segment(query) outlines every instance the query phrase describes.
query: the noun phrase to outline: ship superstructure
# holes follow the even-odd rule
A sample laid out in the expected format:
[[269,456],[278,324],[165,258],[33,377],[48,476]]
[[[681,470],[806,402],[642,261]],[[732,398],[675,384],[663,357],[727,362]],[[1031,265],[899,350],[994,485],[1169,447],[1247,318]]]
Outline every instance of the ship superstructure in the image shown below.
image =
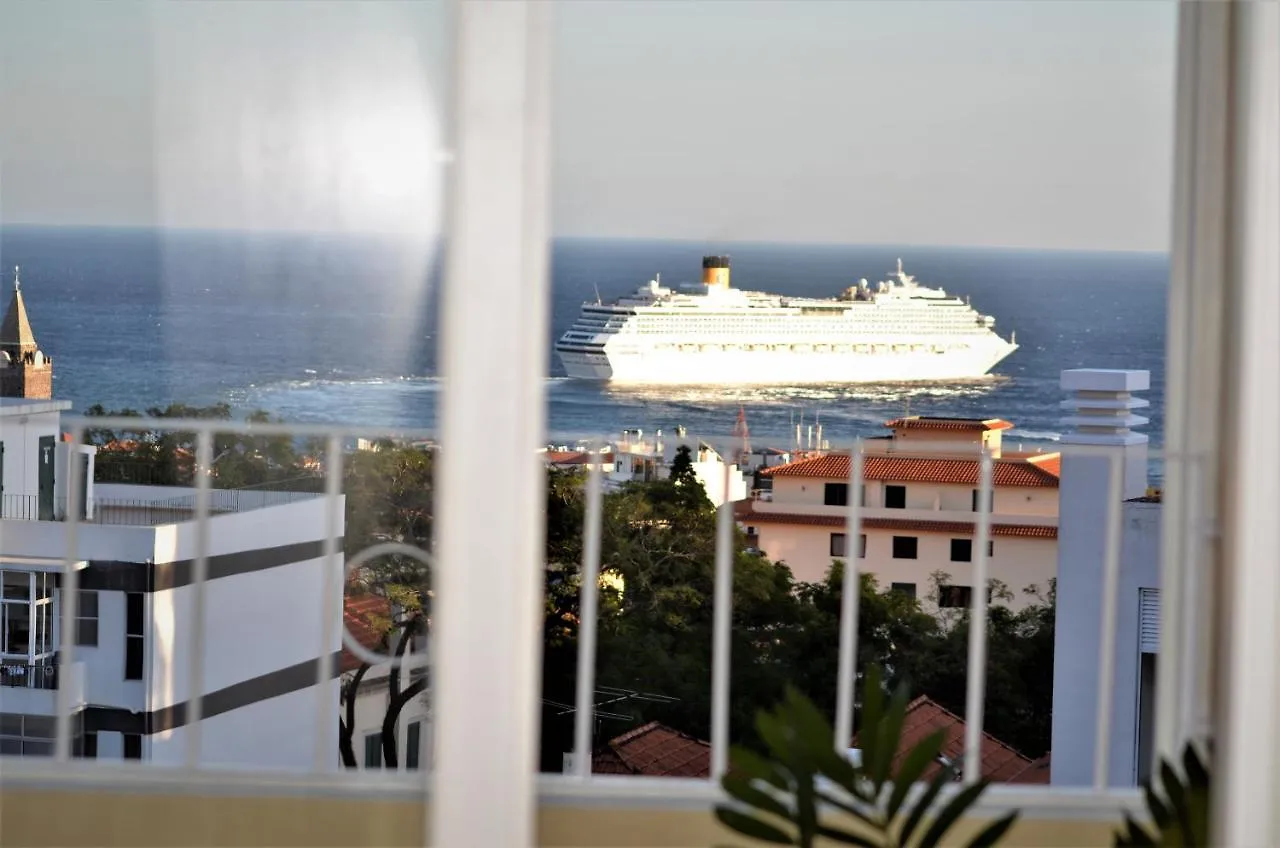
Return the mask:
[[734,289],[729,285],[730,260],[726,255],[703,257],[703,282],[671,289],[657,278],[617,301],[585,303],[577,321],[558,341],[555,348],[569,377],[637,384],[824,384],[961,381],[981,378],[1018,347],[1012,336],[1007,342],[993,331],[995,318],[976,312],[967,301],[921,284],[903,271],[901,259],[890,278],[872,285],[865,278],[835,298],[804,298]]

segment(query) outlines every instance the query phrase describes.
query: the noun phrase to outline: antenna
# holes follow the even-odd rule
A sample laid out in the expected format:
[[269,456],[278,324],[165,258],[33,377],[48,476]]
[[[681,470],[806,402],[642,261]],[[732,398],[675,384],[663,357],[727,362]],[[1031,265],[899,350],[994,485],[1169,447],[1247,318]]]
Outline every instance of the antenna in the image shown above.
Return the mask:
[[14,265],[14,289],[15,293],[20,292],[20,266]]

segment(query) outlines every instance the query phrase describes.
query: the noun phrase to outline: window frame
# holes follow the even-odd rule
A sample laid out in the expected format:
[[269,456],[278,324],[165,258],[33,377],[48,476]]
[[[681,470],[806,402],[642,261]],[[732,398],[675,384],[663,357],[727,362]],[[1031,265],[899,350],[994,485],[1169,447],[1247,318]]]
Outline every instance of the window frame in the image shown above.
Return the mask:
[[[892,537],[891,548],[891,558],[897,560],[919,560],[919,536],[898,536],[896,535]],[[910,543],[911,555],[899,555],[899,544],[901,541],[903,544]]]
[[[973,560],[973,540],[970,538],[960,538],[954,537],[950,539],[950,562],[957,563],[971,563]],[[957,545],[964,545],[963,556],[957,558]]]
[[145,679],[146,661],[146,597],[144,593],[136,592],[125,593],[126,609],[124,637],[124,681],[140,681]]
[[844,507],[848,505],[848,483],[840,482],[825,482],[823,493],[823,506],[831,506]]
[[[884,507],[887,509],[907,509],[907,486],[902,484],[886,484],[884,487]],[[892,499],[899,503],[890,503],[890,494],[897,496]]]

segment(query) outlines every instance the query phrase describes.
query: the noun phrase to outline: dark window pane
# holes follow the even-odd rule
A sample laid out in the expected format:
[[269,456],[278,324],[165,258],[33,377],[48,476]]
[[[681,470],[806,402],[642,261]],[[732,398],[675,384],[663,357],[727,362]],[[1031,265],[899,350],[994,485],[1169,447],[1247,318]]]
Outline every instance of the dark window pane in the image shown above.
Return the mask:
[[0,755],[17,756],[21,755],[22,751],[22,741],[17,738],[0,737]]
[[139,637],[126,637],[125,680],[143,680],[144,656],[144,640]]
[[124,734],[123,741],[123,755],[125,759],[141,760],[142,756],[142,739],[140,734]]
[[994,555],[994,541],[988,541],[987,550],[987,554],[989,558]]
[[831,557],[842,557],[846,556],[845,534],[839,533],[831,533],[829,551]]
[[365,736],[365,749],[364,764],[366,768],[380,768],[382,765],[381,733],[372,733]]
[[54,739],[56,732],[56,721],[54,717],[50,716],[27,715],[24,719],[23,731],[22,735],[28,738]]
[[896,582],[891,584],[891,591],[907,595],[912,598],[916,597],[916,583],[902,583]]
[[22,716],[14,714],[4,714],[0,713],[0,735],[7,736],[23,736]]
[[969,539],[951,539],[951,549],[950,560],[953,562],[970,562],[972,558],[972,541]]
[[417,769],[419,764],[421,741],[421,722],[415,721],[408,724],[407,735],[405,761],[407,769]]
[[847,505],[848,499],[848,488],[847,484],[841,483],[826,483],[824,486],[824,505],[841,506]]
[[144,596],[140,593],[127,593],[126,634],[141,636],[143,632],[144,604]]
[[867,542],[867,538],[865,534],[860,534],[859,558],[866,558]]
[[78,617],[85,618],[96,618],[98,615],[98,592],[94,591],[78,591]]
[[970,586],[957,586],[941,585],[939,589],[939,607],[946,608],[961,608],[970,606],[972,598],[972,591]]
[[22,741],[22,752],[23,756],[52,756],[54,747],[52,742],[48,741],[41,741],[26,739]]
[[885,487],[885,508],[893,508],[902,509],[906,507],[906,486],[890,485]]
[[93,759],[97,757],[97,733],[89,732],[83,735],[81,739],[81,757]]
[[916,537],[894,536],[892,540],[892,554],[894,559],[917,559],[917,547],[918,541]]
[[98,621],[95,619],[78,619],[76,623],[76,644],[82,646],[98,646]]

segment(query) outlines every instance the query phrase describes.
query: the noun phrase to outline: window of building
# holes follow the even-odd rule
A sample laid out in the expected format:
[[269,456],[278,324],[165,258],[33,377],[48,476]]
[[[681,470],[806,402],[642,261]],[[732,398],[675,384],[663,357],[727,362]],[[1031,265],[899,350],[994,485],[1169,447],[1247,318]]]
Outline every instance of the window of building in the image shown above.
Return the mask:
[[366,734],[364,741],[364,766],[367,768],[381,768],[383,764],[382,759],[382,741],[380,732]]
[[848,485],[844,483],[826,483],[824,486],[824,505],[835,506],[846,506],[848,502]]
[[421,742],[421,721],[413,721],[408,726],[406,736],[405,764],[407,769],[419,769]]
[[144,597],[142,593],[127,593],[126,598],[125,672],[125,680],[143,680],[145,639],[144,632]]
[[54,752],[55,720],[52,716],[12,714],[0,714],[0,755],[21,756],[52,756]]
[[55,648],[57,641],[55,627],[54,575],[48,573],[7,570],[0,572],[0,661],[0,683],[11,686],[38,688],[52,688],[56,685]]
[[972,590],[970,586],[947,585],[941,585],[938,590],[939,600],[937,605],[941,608],[961,608],[968,607],[972,600]]
[[[981,489],[973,489],[971,498],[972,511],[979,512],[982,504],[981,495]],[[994,512],[994,491],[988,492],[987,503],[987,512]]]
[[990,559],[994,554],[994,540],[988,540],[987,547],[987,555]]
[[77,616],[76,621],[76,645],[83,646],[98,646],[98,593],[94,591],[82,591],[78,592]]
[[97,747],[98,737],[96,732],[85,732],[79,738],[78,755],[83,758],[93,759],[97,757]]
[[885,487],[885,508],[903,509],[906,508],[906,487],[898,485],[889,485]]
[[[830,546],[829,551],[831,556],[836,557],[843,557],[847,556],[846,542],[846,535],[842,533],[832,533],[830,536]],[[865,558],[866,554],[866,534],[860,534],[859,539],[859,558]]]
[[142,760],[142,738],[140,734],[123,734],[123,755],[124,759]]
[[968,562],[972,561],[972,540],[968,539],[956,539],[952,538],[950,542],[951,549],[950,554],[950,561],[955,562]]
[[894,559],[917,559],[918,541],[917,537],[904,536],[894,536],[892,539],[892,555]]
[[913,599],[917,597],[916,583],[895,582],[891,584],[891,591],[906,595]]

